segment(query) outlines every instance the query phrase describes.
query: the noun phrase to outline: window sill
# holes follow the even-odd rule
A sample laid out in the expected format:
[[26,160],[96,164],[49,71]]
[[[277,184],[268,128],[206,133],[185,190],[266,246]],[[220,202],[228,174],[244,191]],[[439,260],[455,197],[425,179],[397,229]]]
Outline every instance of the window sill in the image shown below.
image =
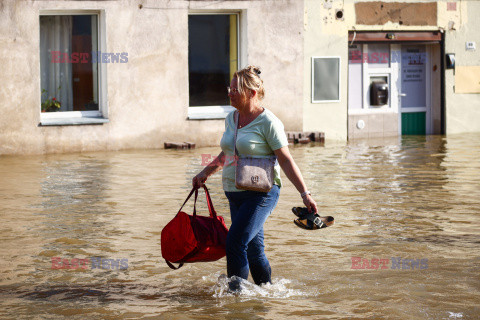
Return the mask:
[[206,120],[221,119],[225,119],[230,112],[235,110],[233,106],[219,106],[197,107],[188,107],[188,118],[186,119],[193,120]]
[[100,125],[109,122],[109,119],[104,118],[100,117],[67,117],[65,118],[47,118],[41,119],[39,126],[65,126],[86,125]]

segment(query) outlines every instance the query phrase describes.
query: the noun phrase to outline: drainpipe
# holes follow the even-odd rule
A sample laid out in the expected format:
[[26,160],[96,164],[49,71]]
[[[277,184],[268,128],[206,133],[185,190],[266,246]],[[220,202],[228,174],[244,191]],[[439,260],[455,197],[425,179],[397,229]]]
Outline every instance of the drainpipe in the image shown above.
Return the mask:
[[446,56],[445,47],[445,32],[441,32],[442,36],[440,47],[441,45],[441,71],[442,69],[441,76],[441,134],[444,135],[446,134],[446,100],[445,79],[445,75],[446,71],[445,66],[445,54]]

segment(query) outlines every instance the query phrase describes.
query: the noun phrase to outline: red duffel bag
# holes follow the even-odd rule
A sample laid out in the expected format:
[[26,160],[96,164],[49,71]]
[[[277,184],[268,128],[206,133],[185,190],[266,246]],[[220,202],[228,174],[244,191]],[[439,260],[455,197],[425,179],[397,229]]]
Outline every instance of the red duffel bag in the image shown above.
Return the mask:
[[[162,255],[171,269],[178,269],[185,263],[202,262],[215,261],[225,256],[225,245],[228,229],[225,224],[223,217],[217,215],[208,191],[207,187],[204,186],[210,217],[200,216],[196,214],[196,205],[198,194],[198,189],[193,188],[177,214],[163,229],[161,233],[161,247]],[[195,200],[194,204],[193,215],[189,215],[181,211],[188,200],[195,192]],[[180,263],[178,268],[174,267],[172,263]]]

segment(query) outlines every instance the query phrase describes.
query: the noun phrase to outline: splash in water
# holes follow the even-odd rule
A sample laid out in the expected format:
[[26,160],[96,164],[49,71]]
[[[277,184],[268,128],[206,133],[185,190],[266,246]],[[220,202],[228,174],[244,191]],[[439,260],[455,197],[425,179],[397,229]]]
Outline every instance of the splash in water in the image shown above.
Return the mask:
[[[288,298],[308,295],[309,294],[298,289],[292,288],[293,284],[292,280],[281,278],[276,278],[272,279],[272,283],[264,284],[260,286],[243,279],[240,282],[240,290],[237,292],[232,292],[229,288],[229,284],[233,279],[234,277],[229,278],[224,274],[215,273],[208,276],[202,277],[203,281],[210,282],[214,282],[214,284],[210,290],[215,298],[232,297],[232,296],[249,297],[278,298]],[[304,285],[298,282],[297,286],[302,286]]]

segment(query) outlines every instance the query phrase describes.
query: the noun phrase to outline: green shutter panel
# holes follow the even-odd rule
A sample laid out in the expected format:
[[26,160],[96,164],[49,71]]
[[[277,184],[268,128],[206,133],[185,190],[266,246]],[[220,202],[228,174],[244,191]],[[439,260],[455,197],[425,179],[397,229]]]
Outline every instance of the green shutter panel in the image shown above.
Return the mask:
[[426,112],[413,112],[411,113],[402,113],[402,135],[426,135]]

